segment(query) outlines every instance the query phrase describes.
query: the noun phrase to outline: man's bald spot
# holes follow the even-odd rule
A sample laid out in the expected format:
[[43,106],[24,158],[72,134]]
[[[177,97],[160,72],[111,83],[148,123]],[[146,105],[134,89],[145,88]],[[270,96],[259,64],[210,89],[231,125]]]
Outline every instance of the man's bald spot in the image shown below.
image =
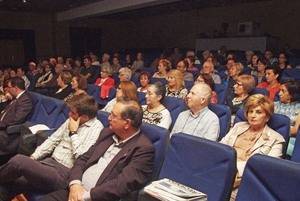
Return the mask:
[[196,83],[193,87],[196,92],[197,90],[197,94],[202,97],[206,98],[208,100],[210,99],[212,91],[210,87],[208,87],[210,86],[204,83]]

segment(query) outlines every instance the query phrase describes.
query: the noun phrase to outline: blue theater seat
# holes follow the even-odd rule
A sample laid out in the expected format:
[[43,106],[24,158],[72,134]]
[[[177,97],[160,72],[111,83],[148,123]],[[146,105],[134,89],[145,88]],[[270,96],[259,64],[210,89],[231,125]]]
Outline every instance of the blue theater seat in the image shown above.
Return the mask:
[[299,129],[297,134],[295,143],[293,153],[291,159],[293,161],[300,163],[300,131]]
[[220,127],[219,140],[221,140],[227,133],[229,131],[231,118],[231,112],[229,107],[225,105],[215,104],[211,104],[208,106],[210,110],[211,110],[217,115],[219,119]]
[[227,84],[215,84],[215,91],[217,94],[218,100],[218,104],[225,104],[225,101],[227,93]]
[[181,133],[172,135],[169,147],[168,147],[163,165],[160,173],[159,178],[168,178],[198,190],[207,194],[209,201],[223,201],[229,198],[236,172],[236,155],[235,151],[232,147],[216,142],[193,136]]
[[115,88],[111,88],[109,92],[108,98],[102,99],[99,95],[101,92],[100,88],[97,86],[92,84],[88,84],[87,89],[87,91],[88,95],[92,96],[95,100],[97,103],[98,104],[102,107],[104,107],[110,100],[114,98],[116,94],[116,90]]
[[[268,126],[283,136],[286,142],[287,143],[289,139],[290,129],[290,120],[287,116],[280,114],[274,113],[268,122]],[[244,111],[245,110],[241,109],[236,113],[235,121],[234,119],[234,124],[241,121],[247,121],[244,115]]]
[[299,201],[300,195],[299,187],[300,179],[300,164],[290,161],[257,154],[251,157],[248,161],[242,177],[242,181],[238,193],[236,201]]
[[166,96],[163,101],[164,106],[168,109],[171,115],[172,121],[172,125],[171,123],[170,130],[173,127],[179,114],[183,111],[187,109],[186,106],[186,105],[183,99],[179,98]]
[[250,95],[257,94],[261,94],[265,96],[269,96],[269,91],[268,93],[267,89],[263,88],[255,88],[251,91]]

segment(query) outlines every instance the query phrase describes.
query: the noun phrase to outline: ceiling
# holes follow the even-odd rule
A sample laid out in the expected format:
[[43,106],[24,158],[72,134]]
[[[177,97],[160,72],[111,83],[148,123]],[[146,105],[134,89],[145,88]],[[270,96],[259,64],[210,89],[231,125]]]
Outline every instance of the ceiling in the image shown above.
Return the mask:
[[[241,3],[254,2],[263,0],[180,0],[182,1],[167,4],[163,5],[155,6],[123,12],[117,14],[113,14],[104,16],[110,18],[127,18],[146,15],[155,15],[157,14],[175,12],[208,7],[215,7],[232,5]],[[55,13],[63,11],[85,5],[91,3],[102,1],[103,0],[0,0],[0,10],[5,11],[35,12],[50,13]]]

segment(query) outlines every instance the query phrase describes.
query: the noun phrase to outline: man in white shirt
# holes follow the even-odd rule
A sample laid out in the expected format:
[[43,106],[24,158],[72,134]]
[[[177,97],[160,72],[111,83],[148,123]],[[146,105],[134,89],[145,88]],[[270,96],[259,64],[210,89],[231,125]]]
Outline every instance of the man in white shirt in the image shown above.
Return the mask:
[[207,107],[210,102],[211,93],[212,91],[208,85],[203,83],[196,83],[192,88],[187,96],[186,100],[189,110],[184,111],[180,113],[175,123],[171,133],[171,135],[180,132],[216,141],[218,138],[220,129],[219,122],[219,118]]
[[[9,160],[7,163],[0,167],[0,184],[3,190],[4,187],[16,189],[20,188],[21,190],[25,185],[28,189],[29,186],[40,191],[52,191],[61,188],[66,187],[70,168],[72,168],[75,160],[84,153],[96,142],[103,127],[102,123],[96,118],[97,109],[97,105],[92,97],[83,94],[72,97],[68,103],[69,111],[69,119],[64,122],[44,143],[40,145],[30,157],[22,155],[17,155]],[[7,200],[18,192],[10,193],[12,192],[0,192],[0,200]],[[7,193],[9,195],[3,195]]]

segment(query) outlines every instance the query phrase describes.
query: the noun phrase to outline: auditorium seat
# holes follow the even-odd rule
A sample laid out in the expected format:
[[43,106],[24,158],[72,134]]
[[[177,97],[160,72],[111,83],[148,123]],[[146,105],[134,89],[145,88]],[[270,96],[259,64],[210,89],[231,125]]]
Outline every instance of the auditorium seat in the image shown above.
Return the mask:
[[114,98],[116,94],[116,90],[115,88],[111,88],[109,92],[108,98],[102,99],[104,98],[100,98],[101,89],[97,86],[92,84],[88,84],[87,89],[87,91],[88,95],[92,96],[100,107],[104,107],[110,100]]
[[166,96],[163,101],[163,105],[168,109],[171,115],[172,121],[172,125],[171,123],[170,130],[173,127],[179,114],[183,111],[187,109],[186,105],[183,99],[179,98]]
[[231,112],[229,107],[225,105],[215,104],[211,104],[208,106],[210,110],[211,110],[217,115],[219,119],[220,127],[219,140],[221,140],[227,133],[229,131],[231,118]]
[[261,94],[265,96],[269,96],[269,91],[268,93],[267,89],[263,88],[254,88],[250,93],[250,95],[257,94]]
[[291,159],[293,161],[300,163],[300,131],[299,129],[297,134],[295,143],[293,153]]
[[152,84],[157,82],[161,82],[164,86],[165,85],[167,84],[167,80],[164,78],[154,78],[152,77],[150,81],[151,84],[152,82]]
[[164,178],[168,178],[198,190],[208,195],[209,201],[221,201],[228,200],[232,189],[232,187],[236,172],[236,152],[232,147],[216,142],[193,136],[181,133],[172,135],[169,146],[167,150],[164,162],[161,170],[159,176],[160,179]]
[[217,94],[218,100],[218,104],[225,104],[226,97],[227,93],[227,84],[215,84],[214,90]]
[[300,179],[300,165],[294,162],[282,159],[275,158],[268,156],[257,154],[252,156],[248,161],[242,177],[242,181],[238,192],[236,201],[291,201],[299,201],[300,195],[299,187]]

